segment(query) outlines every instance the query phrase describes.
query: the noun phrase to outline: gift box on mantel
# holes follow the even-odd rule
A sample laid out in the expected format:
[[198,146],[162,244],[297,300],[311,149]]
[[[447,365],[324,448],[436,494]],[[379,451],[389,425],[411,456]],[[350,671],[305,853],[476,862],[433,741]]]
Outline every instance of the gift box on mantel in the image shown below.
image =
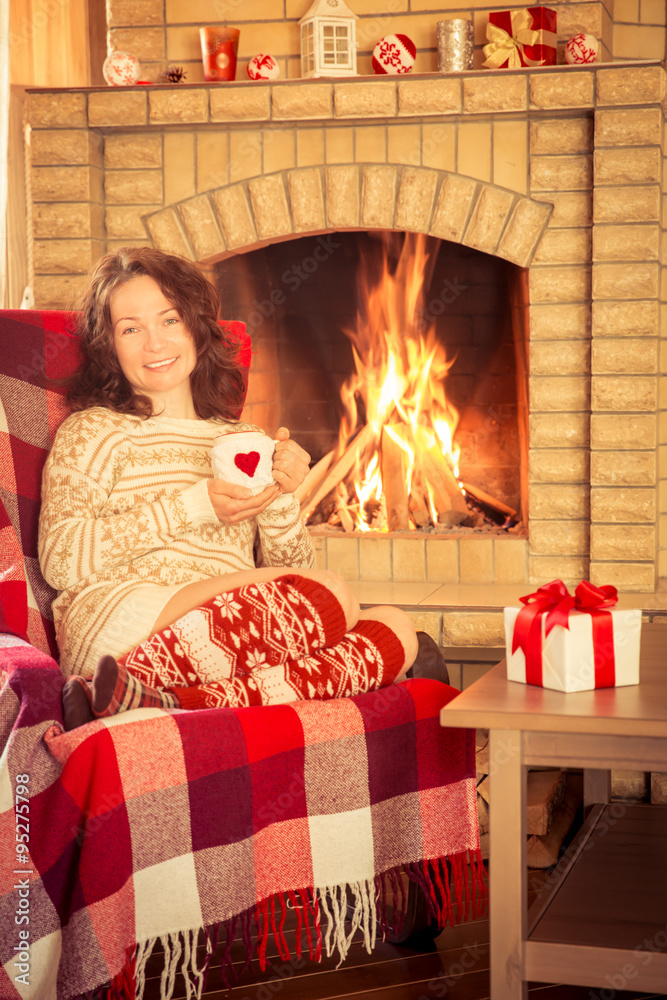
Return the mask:
[[555,65],[557,61],[557,11],[542,6],[495,12],[489,12],[489,21],[486,27],[487,44],[483,48],[485,59],[482,66],[494,69],[507,67],[513,69],[525,66],[544,66]]
[[610,610],[617,602],[617,589],[612,586],[597,587],[583,580],[571,596],[562,581],[556,580],[521,599],[523,607],[506,607],[504,611],[508,679],[565,692],[572,692],[638,684],[641,623],[641,609]]

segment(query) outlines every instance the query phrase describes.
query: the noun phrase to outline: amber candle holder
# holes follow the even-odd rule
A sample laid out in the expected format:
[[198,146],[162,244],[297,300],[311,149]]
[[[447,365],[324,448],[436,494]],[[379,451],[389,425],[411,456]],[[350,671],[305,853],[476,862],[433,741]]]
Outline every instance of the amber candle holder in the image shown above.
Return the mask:
[[234,80],[236,73],[237,55],[240,30],[232,28],[208,26],[200,28],[200,35],[205,81],[210,82]]

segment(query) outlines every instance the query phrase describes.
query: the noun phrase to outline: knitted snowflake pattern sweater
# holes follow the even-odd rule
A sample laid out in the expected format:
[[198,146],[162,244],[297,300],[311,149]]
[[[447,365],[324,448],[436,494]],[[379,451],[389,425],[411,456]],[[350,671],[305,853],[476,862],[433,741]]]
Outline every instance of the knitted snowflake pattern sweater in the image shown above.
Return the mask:
[[265,566],[313,567],[314,555],[310,538],[301,520],[298,500],[291,494],[280,496],[259,516],[230,526],[219,522],[208,496],[207,479],[212,475],[210,455],[214,438],[226,430],[259,430],[247,423],[162,417],[140,418],[97,407],[72,414],[60,426],[43,472],[38,558],[44,578],[59,593],[52,606],[63,672],[91,675],[100,656],[109,653],[118,656],[147,637],[166,602],[189,582],[254,567],[253,545],[257,531]]

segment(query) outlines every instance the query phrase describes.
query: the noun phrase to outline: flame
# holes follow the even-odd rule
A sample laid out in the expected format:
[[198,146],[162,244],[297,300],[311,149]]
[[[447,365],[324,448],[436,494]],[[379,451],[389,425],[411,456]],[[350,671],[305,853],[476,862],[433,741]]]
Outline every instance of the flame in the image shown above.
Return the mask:
[[358,279],[359,306],[355,329],[344,331],[352,343],[355,371],[340,390],[344,410],[339,431],[338,454],[343,454],[361,425],[370,423],[372,430],[371,443],[358,456],[349,478],[350,494],[357,499],[347,504],[357,530],[388,530],[381,457],[383,431],[400,450],[401,467],[405,472],[405,488],[411,510],[408,528],[416,528],[417,510],[435,525],[437,521],[436,499],[423,469],[423,456],[430,451],[444,459],[457,481],[460,449],[453,442],[459,414],[447,398],[443,384],[455,359],[447,359],[422,298],[435,262],[434,242],[421,235],[406,234],[396,264],[390,263],[390,251],[396,244],[393,235],[383,241],[379,276],[375,259],[361,261]]

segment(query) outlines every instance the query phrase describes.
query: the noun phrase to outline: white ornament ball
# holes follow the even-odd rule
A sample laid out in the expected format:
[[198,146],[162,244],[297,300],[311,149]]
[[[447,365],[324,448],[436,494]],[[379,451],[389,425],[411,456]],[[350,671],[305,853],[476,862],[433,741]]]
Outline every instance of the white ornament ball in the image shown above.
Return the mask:
[[407,35],[401,34],[386,35],[374,47],[372,55],[372,66],[376,75],[388,74],[393,75],[410,73],[415,63],[416,53],[416,48],[414,43]]
[[124,86],[136,84],[140,77],[141,68],[139,60],[135,56],[123,51],[114,51],[108,56],[103,65],[103,75],[107,84],[111,86]]
[[269,54],[258,54],[251,59],[248,64],[247,69],[248,76],[254,80],[275,80],[279,78],[281,73],[279,64],[275,58]]
[[565,60],[570,65],[595,63],[598,59],[600,46],[598,39],[594,35],[590,34],[581,33],[572,37],[567,43],[565,47]]

